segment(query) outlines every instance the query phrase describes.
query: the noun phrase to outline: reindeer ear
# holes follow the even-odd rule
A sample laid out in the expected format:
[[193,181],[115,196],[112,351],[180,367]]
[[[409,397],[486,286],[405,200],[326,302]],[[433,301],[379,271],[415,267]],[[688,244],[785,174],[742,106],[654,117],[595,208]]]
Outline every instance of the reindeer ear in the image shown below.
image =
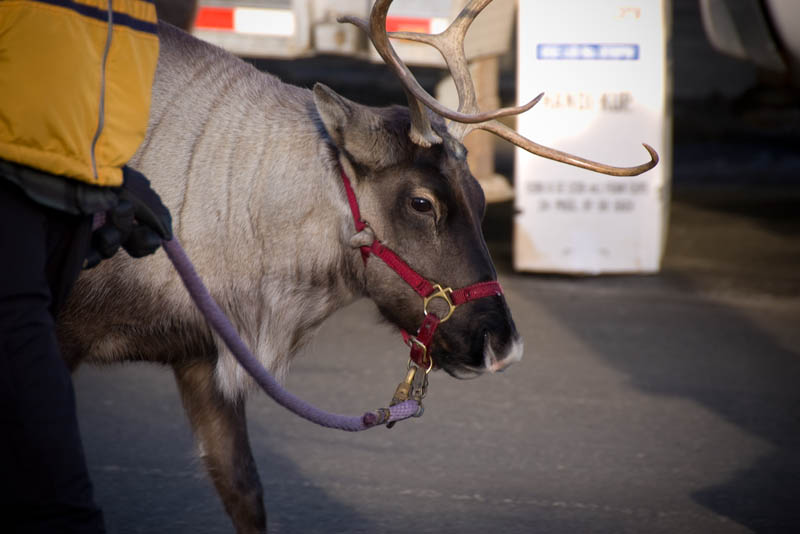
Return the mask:
[[397,128],[390,114],[382,113],[378,110],[352,102],[321,83],[316,83],[313,89],[313,96],[316,109],[325,128],[332,141],[341,152],[355,163],[373,169],[382,169],[397,163],[401,158],[405,143],[402,135],[398,135]]

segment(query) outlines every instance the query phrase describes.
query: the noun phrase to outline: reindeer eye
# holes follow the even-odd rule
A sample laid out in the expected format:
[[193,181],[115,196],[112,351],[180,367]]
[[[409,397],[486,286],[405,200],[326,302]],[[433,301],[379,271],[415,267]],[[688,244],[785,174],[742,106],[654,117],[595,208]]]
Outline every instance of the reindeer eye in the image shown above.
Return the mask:
[[427,212],[431,211],[433,207],[431,202],[427,199],[419,197],[415,197],[411,199],[411,205],[416,211],[421,212]]

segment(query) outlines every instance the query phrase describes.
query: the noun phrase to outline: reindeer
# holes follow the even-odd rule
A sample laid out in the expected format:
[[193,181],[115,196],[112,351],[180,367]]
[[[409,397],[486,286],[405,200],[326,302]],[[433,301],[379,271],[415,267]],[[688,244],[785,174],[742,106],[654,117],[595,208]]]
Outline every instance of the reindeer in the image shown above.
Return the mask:
[[[409,107],[374,108],[358,105],[319,83],[312,91],[287,85],[219,49],[164,23],[159,24],[160,54],[154,85],[148,133],[130,165],[147,175],[173,214],[175,231],[210,290],[263,364],[281,378],[293,357],[328,316],[358,297],[370,298],[388,322],[413,333],[424,318],[419,296],[381,261],[364,261],[359,249],[377,236],[426,278],[455,288],[497,278],[480,226],[485,206],[482,190],[469,171],[461,139],[473,128],[484,128],[545,157],[611,174],[639,174],[657,163],[654,151],[650,162],[633,168],[610,167],[537,145],[492,119],[526,110],[535,104],[485,113],[479,112],[463,52],[463,39],[470,22],[490,0],[473,0],[441,36],[402,34],[397,36],[427,42],[441,49],[451,66],[461,99],[458,112],[442,107],[418,85],[391,47],[384,23],[391,0],[378,0],[368,21],[346,19],[365,30],[389,65],[399,75],[409,96]],[[59,335],[67,363],[73,370],[82,362],[154,361],[171,366],[204,463],[238,533],[266,532],[262,490],[248,440],[244,400],[252,383],[195,309],[163,252],[151,257],[135,261],[121,253],[81,276],[59,322]],[[438,330],[430,350],[435,367],[457,377],[498,371],[521,358],[523,345],[502,295],[473,301],[459,308]],[[368,226],[356,232],[340,173],[348,175]]]

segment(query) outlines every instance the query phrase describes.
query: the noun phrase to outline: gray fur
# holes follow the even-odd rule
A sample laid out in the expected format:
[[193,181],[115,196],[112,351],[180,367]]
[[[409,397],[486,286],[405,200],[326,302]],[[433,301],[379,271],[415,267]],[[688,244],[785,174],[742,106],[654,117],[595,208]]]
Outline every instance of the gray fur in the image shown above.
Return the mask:
[[[334,160],[316,122],[310,91],[286,85],[221,51],[163,24],[160,28],[161,52],[153,92],[148,136],[130,164],[147,175],[171,211],[176,234],[212,292],[263,363],[279,376],[284,374],[288,360],[326,316],[353,299],[360,288],[352,279],[341,245],[351,237]],[[136,261],[122,253],[86,274],[79,281],[61,327],[72,360],[84,356],[92,362],[110,362],[125,359],[151,359],[170,362],[177,356],[168,352],[157,354],[142,350],[141,335],[167,332],[176,321],[205,338],[209,336],[163,252]],[[221,390],[231,397],[241,394],[248,381],[225,349],[215,343],[222,353],[215,373]],[[83,331],[85,324],[92,324],[91,332]]]

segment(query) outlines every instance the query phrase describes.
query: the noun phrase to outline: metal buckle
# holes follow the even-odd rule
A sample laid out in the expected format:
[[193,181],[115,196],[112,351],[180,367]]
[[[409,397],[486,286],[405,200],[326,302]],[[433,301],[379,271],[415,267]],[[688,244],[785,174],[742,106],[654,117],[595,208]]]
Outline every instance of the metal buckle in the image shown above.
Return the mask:
[[[432,366],[423,373],[416,372],[413,374],[411,382],[410,397],[418,402],[422,407],[422,401],[427,392],[428,386],[428,376]],[[416,365],[409,361],[410,366],[416,367]]]
[[[419,371],[423,369],[418,366],[409,358],[405,380],[397,385],[397,387],[389,406],[391,407],[411,399],[415,400],[420,407],[414,417],[420,417],[424,411],[422,401],[427,392],[428,384],[428,374],[432,368],[432,360],[430,367],[424,373]],[[381,412],[382,418],[380,424],[389,418],[389,412],[387,409],[385,414]],[[391,428],[396,424],[396,420],[387,424],[387,428]]]
[[[428,355],[427,346],[415,336],[409,336],[407,344],[412,350],[414,345],[418,346],[422,351],[422,356],[421,361],[423,362],[428,361],[428,366],[425,370],[425,374],[429,374],[433,367],[433,360]],[[412,365],[416,366],[413,360],[409,359],[409,369]],[[418,367],[421,369],[423,367]]]
[[439,322],[442,323],[448,320],[456,309],[456,307],[453,303],[451,297],[453,291],[450,287],[443,288],[440,284],[435,284],[433,287],[434,291],[429,296],[425,297],[423,303],[424,313],[426,316],[430,313],[428,309],[429,304],[433,299],[440,298],[446,302],[449,308],[446,314],[441,318]]

